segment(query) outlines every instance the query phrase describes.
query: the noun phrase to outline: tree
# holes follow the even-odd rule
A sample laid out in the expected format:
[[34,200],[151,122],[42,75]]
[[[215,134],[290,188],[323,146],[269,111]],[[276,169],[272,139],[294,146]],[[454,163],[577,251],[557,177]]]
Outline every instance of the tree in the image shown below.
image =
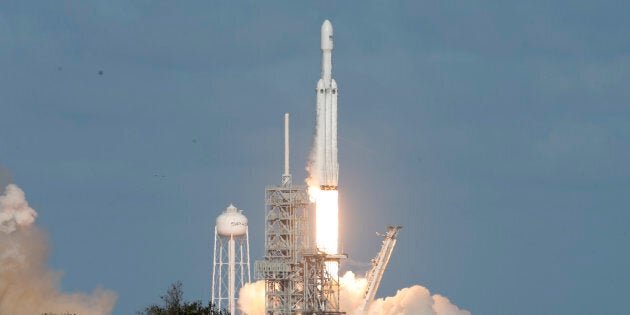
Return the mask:
[[162,305],[158,305],[154,304],[147,307],[142,311],[137,312],[138,315],[230,315],[225,309],[221,310],[217,309],[210,301],[207,306],[203,306],[201,301],[188,302],[183,300],[182,282],[178,281],[172,284],[171,284],[165,295],[161,296]]

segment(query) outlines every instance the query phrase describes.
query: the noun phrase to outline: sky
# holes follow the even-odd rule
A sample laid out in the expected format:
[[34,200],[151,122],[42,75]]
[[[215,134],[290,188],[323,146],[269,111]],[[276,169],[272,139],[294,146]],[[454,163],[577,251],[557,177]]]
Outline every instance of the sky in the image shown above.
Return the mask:
[[131,314],[157,301],[171,283],[181,279],[186,298],[208,300],[210,294],[213,226],[215,218],[232,202],[248,216],[252,260],[262,259],[264,242],[264,187],[281,183],[284,112],[292,113],[292,176],[297,183],[304,179],[315,126],[315,85],[320,75],[320,23],[329,18],[334,26],[333,76],[339,85],[339,147],[342,247],[351,256],[345,267],[365,272],[381,244],[374,232],[385,232],[385,225],[404,225],[377,296],[393,295],[397,290],[417,283],[475,314],[618,314],[627,312],[630,211],[630,40],[627,34],[630,3],[623,1],[362,1],[265,2],[255,1],[1,1],[0,12],[0,184],[17,183],[38,215],[36,224],[49,236],[49,268],[63,271],[61,290],[90,292],[99,286],[119,293],[113,314]]

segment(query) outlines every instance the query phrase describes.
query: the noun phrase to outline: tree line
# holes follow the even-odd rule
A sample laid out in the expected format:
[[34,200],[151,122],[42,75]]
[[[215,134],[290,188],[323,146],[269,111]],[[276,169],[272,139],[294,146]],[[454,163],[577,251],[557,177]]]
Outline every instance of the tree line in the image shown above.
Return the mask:
[[183,299],[182,282],[178,281],[170,285],[165,295],[160,296],[162,301],[161,305],[157,304],[148,305],[144,310],[136,312],[137,315],[229,315],[228,311],[224,309],[219,309],[211,302],[204,306],[200,300],[190,302]]

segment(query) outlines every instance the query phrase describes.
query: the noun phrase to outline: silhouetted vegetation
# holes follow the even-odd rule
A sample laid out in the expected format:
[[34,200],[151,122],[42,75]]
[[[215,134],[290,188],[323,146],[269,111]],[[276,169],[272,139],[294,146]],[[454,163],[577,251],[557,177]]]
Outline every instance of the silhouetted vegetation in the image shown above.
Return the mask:
[[229,315],[229,311],[217,309],[210,301],[207,306],[203,306],[201,301],[188,302],[183,300],[183,296],[182,283],[178,281],[170,285],[170,286],[165,295],[161,296],[162,305],[153,304],[147,307],[142,311],[137,312],[138,315]]

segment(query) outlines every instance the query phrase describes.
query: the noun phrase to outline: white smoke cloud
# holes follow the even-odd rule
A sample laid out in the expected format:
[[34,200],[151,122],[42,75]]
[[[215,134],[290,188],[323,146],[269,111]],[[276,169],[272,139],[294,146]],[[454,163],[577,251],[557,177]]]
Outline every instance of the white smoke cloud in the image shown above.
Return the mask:
[[80,293],[59,293],[59,283],[62,273],[49,270],[45,265],[48,251],[47,237],[33,224],[37,214],[34,209],[30,208],[25,198],[24,192],[16,185],[10,183],[0,197],[0,314],[21,315],[36,315],[46,313],[73,313],[85,315],[103,315],[111,313],[117,296],[114,292],[101,289],[96,289],[91,295]]
[[265,287],[264,280],[260,280],[253,283],[246,283],[239,291],[238,307],[244,314],[249,315],[264,315],[265,311]]
[[472,314],[468,311],[459,309],[459,308],[451,303],[449,299],[445,297],[438,294],[432,295],[434,302],[433,307],[437,314],[444,315],[464,315],[464,314],[468,315]]
[[32,224],[38,214],[26,203],[24,192],[20,188],[13,184],[9,184],[6,188],[4,194],[0,196],[0,232],[9,233],[15,231],[18,226],[28,226]]
[[[358,311],[367,285],[367,279],[355,276],[353,272],[349,271],[340,279],[340,306],[342,311],[346,311],[348,315],[472,315],[469,311],[460,309],[445,297],[438,294],[432,294],[424,287],[417,285],[399,290],[395,296],[373,300],[365,314]],[[239,309],[247,315],[264,315],[264,281],[260,280],[254,283],[245,284],[239,294]]]
[[[366,313],[368,315],[471,315],[469,311],[459,309],[456,305],[454,305],[446,298],[437,294],[432,295],[427,288],[417,285],[398,290],[395,296],[377,299],[371,302]],[[356,277],[353,272],[349,271],[340,279],[341,293],[340,291],[341,307],[350,315],[363,315],[358,309],[361,303],[367,284],[366,278]]]

